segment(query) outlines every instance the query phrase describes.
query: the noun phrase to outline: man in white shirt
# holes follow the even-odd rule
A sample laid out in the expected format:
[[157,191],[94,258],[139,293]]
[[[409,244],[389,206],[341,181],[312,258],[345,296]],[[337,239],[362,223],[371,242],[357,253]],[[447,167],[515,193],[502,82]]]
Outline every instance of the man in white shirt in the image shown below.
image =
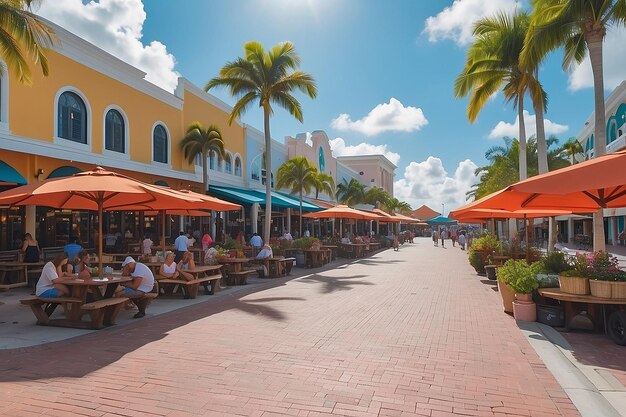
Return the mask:
[[284,239],[289,241],[293,240],[293,238],[290,232],[288,231],[286,231],[284,235]]
[[[145,264],[136,262],[133,257],[127,256],[122,264],[123,269],[122,274],[124,276],[131,276],[133,281],[121,284],[124,288],[122,295],[129,295],[144,294],[152,291],[154,284],[154,276],[152,272]],[[140,311],[139,313],[135,314],[134,318],[140,318],[146,315]]]
[[188,249],[189,244],[189,240],[185,232],[181,231],[179,235],[175,240],[174,244],[175,250],[175,262],[178,263],[182,258],[184,254]]
[[263,259],[272,258],[273,256],[273,252],[271,247],[269,244],[265,244],[262,248],[260,252],[257,254],[256,259]]
[[256,233],[254,233],[250,240],[250,245],[254,248],[261,248],[263,245],[263,241],[261,237]]
[[310,232],[307,228],[304,233],[304,237],[310,237]]

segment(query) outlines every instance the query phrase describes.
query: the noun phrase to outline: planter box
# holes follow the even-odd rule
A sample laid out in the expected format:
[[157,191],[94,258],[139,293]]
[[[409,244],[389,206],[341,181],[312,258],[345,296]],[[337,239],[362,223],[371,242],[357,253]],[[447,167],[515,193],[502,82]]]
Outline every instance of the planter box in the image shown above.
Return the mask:
[[626,282],[611,282],[611,298],[616,299],[626,299]]
[[515,294],[513,290],[506,284],[498,280],[498,289],[500,293],[502,298],[504,311],[508,313],[513,313],[513,302],[515,299]]
[[485,265],[485,267],[484,267],[487,279],[492,280],[496,280],[496,270],[497,266],[495,265]]
[[578,277],[571,277],[559,276],[559,283],[561,291],[572,294],[582,295],[586,295],[590,294],[590,286],[588,278]]
[[530,302],[520,301],[517,300],[513,302],[513,306],[514,316],[516,320],[531,322],[536,322],[537,318],[536,304],[534,302]]
[[607,298],[611,298],[612,290],[612,282],[608,281],[594,280],[589,280],[591,296],[592,295],[596,297]]

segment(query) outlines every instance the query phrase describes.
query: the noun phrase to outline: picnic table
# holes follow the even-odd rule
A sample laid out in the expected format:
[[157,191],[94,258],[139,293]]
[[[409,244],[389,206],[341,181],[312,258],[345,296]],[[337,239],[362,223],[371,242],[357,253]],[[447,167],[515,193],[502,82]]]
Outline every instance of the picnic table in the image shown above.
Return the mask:
[[[618,299],[597,297],[590,295],[581,295],[562,292],[560,288],[543,288],[538,290],[539,294],[544,297],[560,301],[563,306],[565,319],[565,330],[569,331],[572,318],[576,316],[580,311],[586,311],[591,318],[594,326],[594,330],[599,330],[601,324],[603,324],[604,333],[609,335],[614,342],[621,345],[626,345],[626,303],[626,299]],[[602,321],[597,319],[601,315]]]
[[331,260],[335,260],[337,256],[338,245],[321,245],[320,248],[330,250],[330,255]]
[[340,247],[345,254],[349,257],[354,258],[359,258],[363,257],[365,247],[368,245],[364,243],[340,243]]
[[220,257],[217,262],[223,266],[222,271],[226,278],[227,285],[243,285],[247,284],[247,275],[256,271],[244,270],[243,266],[253,260],[255,258],[236,258]]
[[[98,329],[115,324],[115,320],[122,306],[129,299],[125,297],[112,298],[119,284],[131,281],[132,278],[119,275],[112,275],[104,278],[74,279],[63,283],[71,289],[71,297],[47,298],[35,297],[19,301],[23,304],[29,305],[37,319],[37,325],[59,326],[64,327]],[[49,319],[52,314],[59,305],[65,310],[65,319]],[[91,321],[83,321],[82,317],[88,313]],[[93,297],[94,301],[87,302],[89,293]],[[100,291],[103,286],[104,291]]]
[[330,249],[321,249],[317,250],[311,249],[304,249],[305,262],[305,266],[309,268],[315,268],[320,267],[329,262],[330,262]]
[[[0,289],[3,290],[24,286],[28,286],[28,278],[29,274],[40,273],[42,268],[46,264],[43,262],[33,262],[33,263],[13,261],[9,261],[7,262],[0,262]],[[14,283],[6,283],[7,278],[7,274],[14,271],[17,272],[19,280]]]
[[[182,290],[184,298],[189,299],[196,298],[199,287],[201,284],[203,286],[207,295],[213,295],[218,283],[222,276],[220,272],[222,265],[211,265],[209,266],[197,266],[192,269],[182,269],[182,271],[193,275],[193,279],[189,281],[178,279],[167,278],[160,276],[154,276],[162,287],[163,287],[166,294],[173,294],[175,288],[179,285]],[[210,291],[207,285],[211,286]]]
[[272,257],[273,258],[255,259],[254,258],[254,262],[257,263],[262,264],[267,272],[267,278],[273,278],[282,277],[287,275],[287,268],[288,270],[287,262],[293,263],[294,258]]

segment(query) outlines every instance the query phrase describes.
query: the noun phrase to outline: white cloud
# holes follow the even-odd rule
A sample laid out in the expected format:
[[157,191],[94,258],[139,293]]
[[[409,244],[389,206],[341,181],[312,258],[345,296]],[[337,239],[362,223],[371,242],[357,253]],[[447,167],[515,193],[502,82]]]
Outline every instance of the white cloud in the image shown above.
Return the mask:
[[142,43],[143,25],[146,18],[146,14],[141,0],[102,0],[98,2],[93,0],[85,4],[80,0],[56,0],[42,2],[37,13],[108,52],[120,59],[146,72],[146,79],[166,90],[173,91],[176,86],[179,73],[174,70],[175,64],[175,59],[173,55],[167,52],[166,46],[158,41],[153,41],[148,44]]
[[357,145],[346,145],[346,144],[343,138],[339,137],[328,141],[329,143],[334,157],[343,156],[370,155],[383,155],[389,159],[393,164],[397,165],[400,159],[400,155],[398,153],[392,152],[387,149],[387,145],[376,145],[365,143],[361,143]]
[[429,123],[424,115],[422,109],[409,106],[405,107],[400,101],[392,97],[388,103],[379,104],[364,117],[356,121],[352,121],[350,115],[343,113],[331,121],[331,127],[341,131],[353,131],[358,132],[367,136],[373,136],[383,132],[409,132],[416,131]]
[[[611,91],[626,79],[626,55],[617,51],[622,51],[626,42],[626,28],[621,27],[617,28],[611,28],[607,33],[603,47],[604,88]],[[588,53],[582,63],[573,70],[569,76],[568,86],[570,90],[575,91],[585,88],[593,87],[593,75]]]
[[473,38],[473,27],[475,22],[483,17],[492,15],[499,11],[510,12],[514,10],[517,6],[517,0],[455,0],[451,6],[447,7],[435,16],[427,17],[425,24],[425,28],[423,32],[427,34],[430,42],[435,42],[448,39],[454,41],[460,46],[469,44]]
[[426,161],[418,162],[412,161],[405,169],[404,178],[394,182],[394,196],[400,200],[408,202],[414,209],[424,204],[439,212],[441,208],[441,203],[445,203],[445,213],[466,204],[466,193],[479,179],[473,174],[478,165],[468,159],[460,162],[456,168],[453,176],[448,176],[440,158],[429,156]]
[[[491,139],[500,139],[504,137],[519,138],[519,115],[513,124],[502,121],[498,122],[496,126],[491,131],[488,136]],[[553,122],[548,119],[544,119],[545,132],[547,136],[552,135],[557,135],[565,132],[569,129],[567,125],[563,125]],[[536,134],[536,122],[535,115],[530,115],[528,111],[524,110],[524,117],[526,132],[526,137],[528,138]]]

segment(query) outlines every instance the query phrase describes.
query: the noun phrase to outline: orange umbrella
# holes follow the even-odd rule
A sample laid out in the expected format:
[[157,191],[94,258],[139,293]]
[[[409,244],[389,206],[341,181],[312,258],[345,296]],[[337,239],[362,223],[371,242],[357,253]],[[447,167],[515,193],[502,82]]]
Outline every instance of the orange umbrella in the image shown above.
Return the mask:
[[351,208],[345,205],[337,205],[336,207],[330,208],[322,211],[309,213],[303,215],[303,217],[310,218],[347,218],[354,219],[377,220],[381,220],[382,216],[375,214]]
[[393,217],[400,219],[400,221],[407,223],[418,223],[420,220],[414,218],[398,213],[394,213]]
[[181,209],[170,209],[170,210],[154,211],[145,211],[144,215],[155,216],[160,214],[164,211],[166,215],[167,214],[172,215],[189,216],[202,217],[206,217],[211,216],[211,212],[199,210]]
[[457,214],[456,210],[450,212],[449,216],[454,219],[460,221],[466,221],[466,219],[472,219],[507,218],[514,218],[518,219],[523,218],[529,218],[546,217],[566,215],[572,214],[572,211],[562,210],[523,209],[514,211],[497,209],[488,209],[474,208]]
[[393,216],[392,215],[381,210],[376,208],[371,211],[373,213],[383,217],[383,218],[379,219],[379,222],[384,223],[388,223],[390,222],[397,223],[401,222],[401,220]]
[[102,227],[103,211],[123,210],[129,207],[134,207],[138,210],[155,209],[159,210],[170,209],[202,209],[203,201],[192,196],[184,197],[164,188],[142,182],[126,176],[97,167],[94,171],[81,172],[68,177],[50,179],[40,182],[19,187],[0,193],[0,204],[13,206],[36,205],[58,208],[93,210],[97,210],[99,218],[99,238],[98,247],[100,276],[102,276]]

